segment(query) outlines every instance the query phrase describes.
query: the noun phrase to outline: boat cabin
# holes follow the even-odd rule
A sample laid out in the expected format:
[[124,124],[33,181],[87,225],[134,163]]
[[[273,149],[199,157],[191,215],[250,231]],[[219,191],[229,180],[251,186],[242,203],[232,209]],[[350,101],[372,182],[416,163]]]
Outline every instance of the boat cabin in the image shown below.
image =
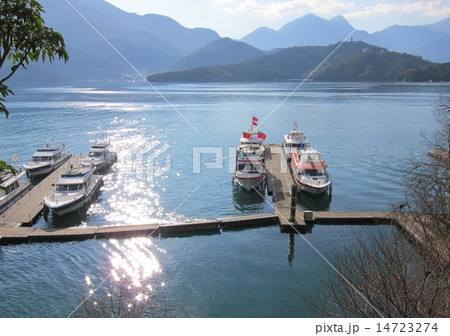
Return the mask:
[[56,147],[49,147],[45,148],[39,149],[33,154],[32,158],[32,162],[40,162],[53,161],[51,160],[57,161],[61,159],[62,158],[62,154],[60,148]]

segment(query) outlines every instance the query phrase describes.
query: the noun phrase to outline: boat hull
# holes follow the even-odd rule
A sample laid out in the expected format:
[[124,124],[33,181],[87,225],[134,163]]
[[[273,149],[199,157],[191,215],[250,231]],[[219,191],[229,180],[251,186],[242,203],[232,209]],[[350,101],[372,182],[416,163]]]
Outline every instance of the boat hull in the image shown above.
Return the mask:
[[71,154],[67,154],[62,157],[62,159],[54,163],[51,163],[43,165],[35,165],[32,163],[23,165],[24,169],[27,171],[28,175],[35,177],[38,176],[50,174],[52,172],[57,169],[71,158]]
[[21,172],[16,176],[14,177],[17,181],[19,184],[19,186],[11,192],[7,194],[4,196],[0,197],[0,215],[4,212],[23,196],[25,193],[29,191],[32,187],[31,183],[27,180],[25,181],[21,180],[21,177],[24,176],[25,172]]
[[308,181],[303,181],[297,178],[295,178],[295,183],[299,186],[301,191],[304,191],[314,195],[318,195],[323,194],[323,193],[328,191],[329,187],[330,187],[331,181],[328,181],[322,184],[313,184],[306,182]]
[[110,155],[103,160],[98,160],[94,159],[90,160],[86,160],[82,162],[81,163],[82,166],[88,166],[92,164],[94,168],[94,171],[100,171],[108,168],[114,164],[117,160],[117,154],[115,153]]
[[234,178],[235,182],[241,187],[246,190],[250,191],[257,188],[261,186],[264,180],[264,175],[263,175],[256,177],[240,177],[235,175]]
[[44,204],[55,214],[60,216],[77,211],[85,206],[90,204],[95,196],[98,189],[100,188],[102,180],[100,176],[94,176],[95,181],[87,194],[82,195],[81,197],[77,197],[72,200],[61,202],[52,198],[51,196],[44,197]]

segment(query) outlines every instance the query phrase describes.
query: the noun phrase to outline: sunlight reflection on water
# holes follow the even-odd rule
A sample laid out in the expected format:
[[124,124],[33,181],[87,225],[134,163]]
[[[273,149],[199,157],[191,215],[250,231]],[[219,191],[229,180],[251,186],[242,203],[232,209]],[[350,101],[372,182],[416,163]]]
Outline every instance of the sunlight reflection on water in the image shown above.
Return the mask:
[[113,278],[117,281],[124,277],[129,277],[132,281],[133,285],[138,287],[142,286],[142,282],[156,274],[161,273],[161,268],[158,260],[152,250],[162,253],[166,253],[166,251],[157,247],[153,244],[151,239],[145,238],[134,238],[123,241],[110,240],[110,244],[106,244],[102,245],[109,251],[112,267],[112,272]]
[[85,283],[87,287],[86,297],[83,301],[80,311],[81,316],[92,317],[140,317],[148,307],[152,313],[157,315],[161,313],[159,304],[162,293],[158,290],[165,288],[165,283],[156,276],[163,273],[157,255],[166,254],[165,250],[155,245],[150,237],[134,238],[126,240],[116,240],[112,239],[102,244],[108,255],[110,262],[109,274],[104,280],[94,279],[89,274],[85,274]]

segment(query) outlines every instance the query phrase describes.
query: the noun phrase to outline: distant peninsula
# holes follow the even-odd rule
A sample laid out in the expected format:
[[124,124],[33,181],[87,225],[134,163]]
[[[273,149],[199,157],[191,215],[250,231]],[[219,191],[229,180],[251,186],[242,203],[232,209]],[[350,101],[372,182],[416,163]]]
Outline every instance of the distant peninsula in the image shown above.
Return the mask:
[[[323,81],[450,81],[449,70],[449,63],[440,64],[427,61],[418,56],[395,52],[359,41],[360,42],[337,43],[327,46],[307,46],[286,48],[235,64],[201,66],[189,69],[156,73],[146,77],[151,82],[243,82],[272,81],[308,78]],[[328,57],[328,59],[318,68],[319,64]]]

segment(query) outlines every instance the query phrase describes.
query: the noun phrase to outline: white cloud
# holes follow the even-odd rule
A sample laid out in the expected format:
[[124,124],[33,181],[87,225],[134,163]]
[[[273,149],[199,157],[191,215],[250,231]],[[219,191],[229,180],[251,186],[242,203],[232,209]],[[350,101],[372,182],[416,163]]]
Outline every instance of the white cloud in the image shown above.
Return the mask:
[[287,16],[302,15],[309,13],[313,13],[321,15],[329,14],[333,14],[340,11],[350,9],[354,7],[354,4],[337,0],[305,0],[271,1],[241,0],[215,0],[215,6],[230,14],[246,14],[254,17],[267,18],[279,18]]
[[450,16],[450,5],[446,0],[444,5],[441,0],[433,0],[431,1],[420,1],[403,4],[400,5],[396,4],[384,4],[377,8],[375,12],[374,11],[375,7],[371,7],[367,6],[362,11],[350,12],[345,15],[346,18],[365,18],[371,13],[376,16],[393,15],[418,14],[422,14],[428,17],[435,18],[446,18]]

